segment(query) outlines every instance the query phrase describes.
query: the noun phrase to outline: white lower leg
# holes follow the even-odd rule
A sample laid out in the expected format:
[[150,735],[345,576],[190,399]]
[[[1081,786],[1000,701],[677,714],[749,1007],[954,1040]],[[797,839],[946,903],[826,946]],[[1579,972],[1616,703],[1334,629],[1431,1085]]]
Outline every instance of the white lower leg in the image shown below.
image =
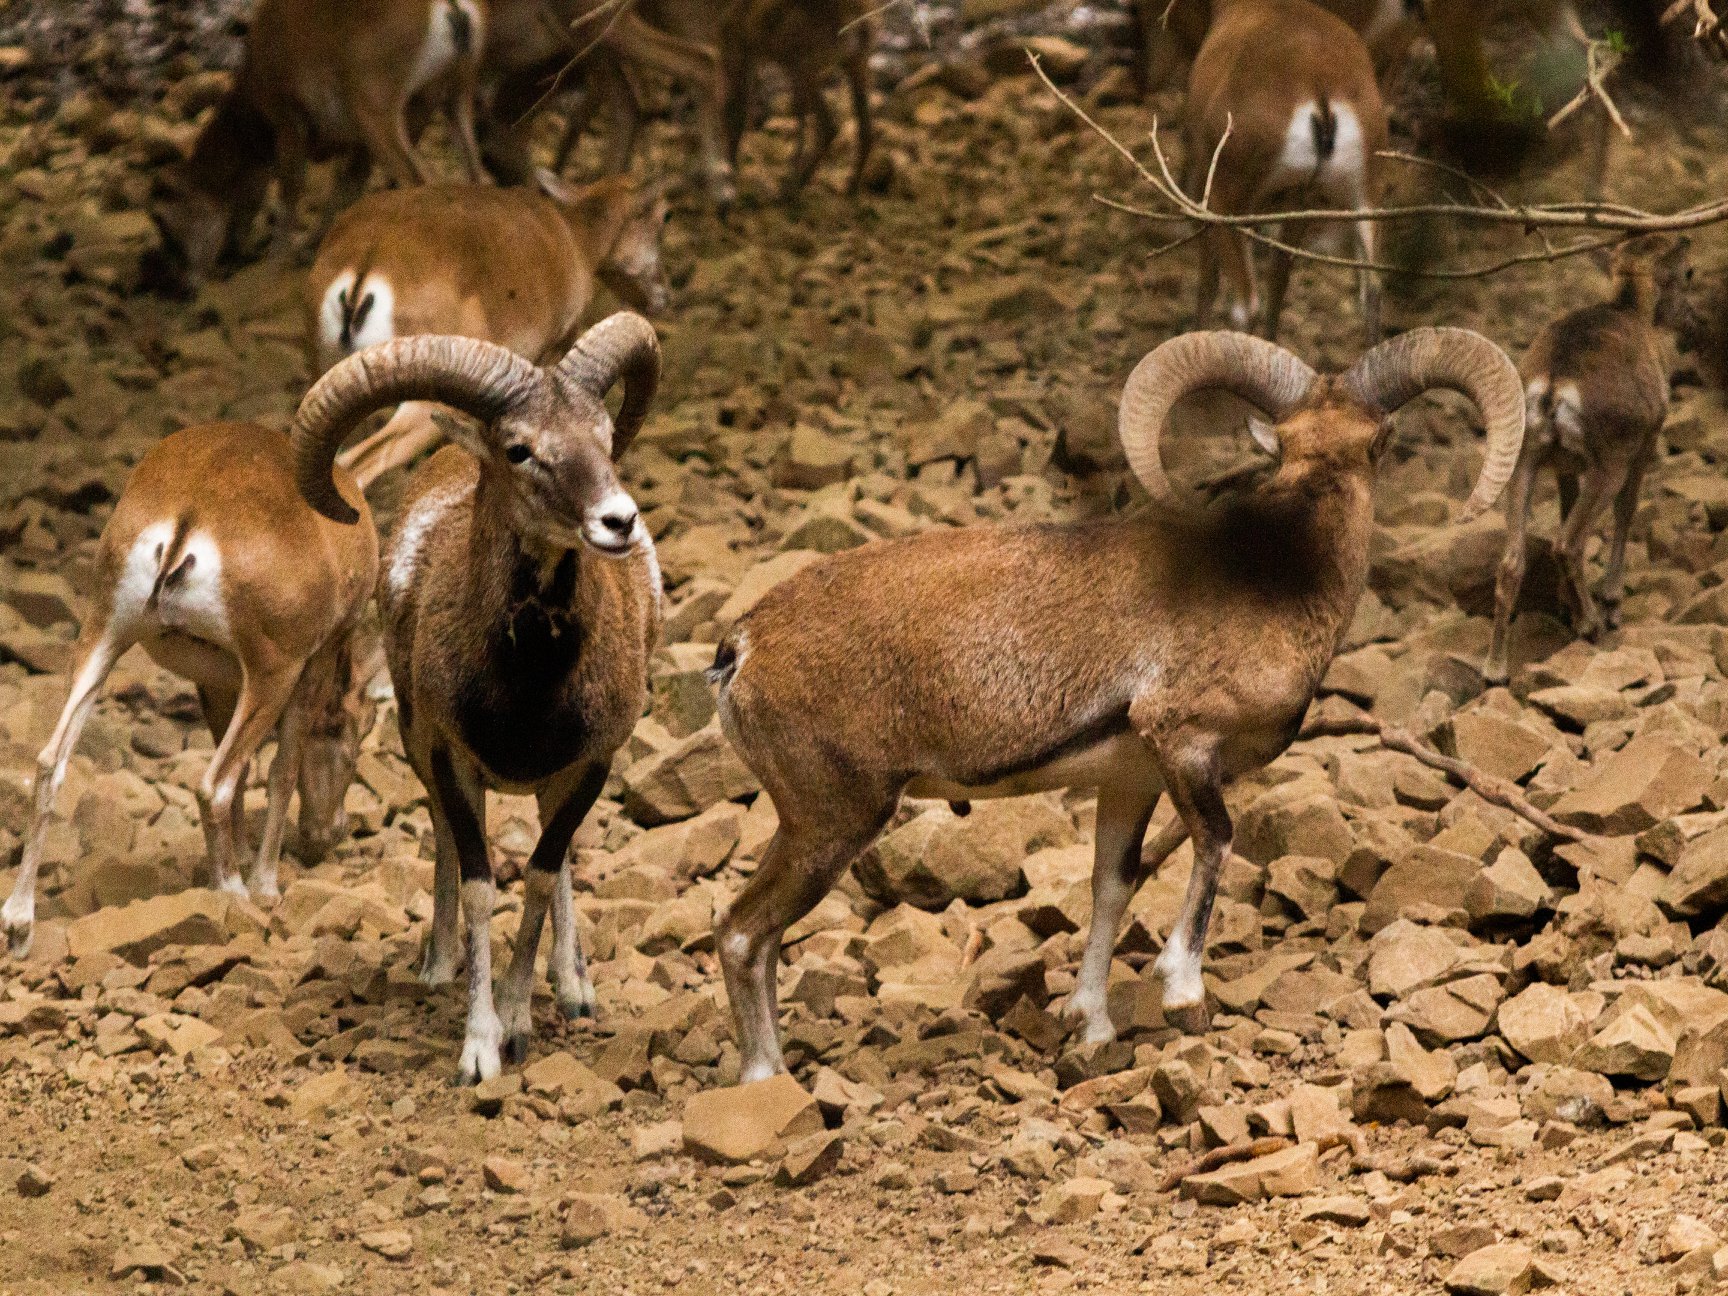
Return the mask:
[[1191,948],[1182,932],[1180,919],[1155,964],[1155,970],[1163,982],[1162,1005],[1166,1011],[1195,1007],[1203,1003],[1204,993],[1201,953]]
[[740,1051],[740,1084],[770,1077],[783,1069],[770,1007],[765,1014],[760,1002],[763,985],[756,973],[756,961],[749,937],[742,932],[725,930],[723,923],[719,952]]
[[49,740],[38,757],[33,808],[20,869],[11,894],[0,911],[0,930],[4,930],[11,956],[21,958],[28,954],[33,938],[35,899],[38,876],[54,799],[63,781],[69,757],[96,701],[98,688],[126,645],[104,640],[91,652],[75,678],[66,703]]
[[494,1004],[491,965],[490,921],[495,901],[495,887],[490,879],[465,882],[461,886],[461,901],[467,924],[469,947],[468,974],[469,1007],[464,1042],[457,1075],[458,1083],[476,1083],[497,1076],[501,1069],[500,1046],[502,1038],[502,1025]]
[[1083,1041],[1087,1043],[1106,1042],[1115,1038],[1115,1029],[1108,1012],[1108,977],[1121,920],[1134,889],[1109,867],[1110,876],[1095,878],[1093,889],[1093,913],[1075,990],[1064,1009],[1064,1016],[1081,1024]]
[[787,1071],[778,1036],[777,1007],[777,983],[779,940],[764,940],[747,967],[752,990],[751,1000],[747,1007],[755,1017],[754,1046],[752,1055],[747,1056],[741,1074],[741,1082],[760,1080]]
[[569,1018],[596,1017],[596,1001],[575,921],[571,874],[567,866],[560,869],[552,903],[553,944],[550,974],[561,1011]]
[[531,1010],[534,966],[548,906],[556,888],[557,874],[530,866],[524,883],[524,906],[518,928],[514,953],[498,997],[498,1009],[505,1051],[516,1056],[522,1055],[533,1032]]
[[260,848],[251,882],[252,893],[259,899],[273,901],[279,898],[278,871],[289,801],[297,778],[300,753],[300,732],[294,716],[288,715],[282,721],[277,751],[268,778],[266,816]]

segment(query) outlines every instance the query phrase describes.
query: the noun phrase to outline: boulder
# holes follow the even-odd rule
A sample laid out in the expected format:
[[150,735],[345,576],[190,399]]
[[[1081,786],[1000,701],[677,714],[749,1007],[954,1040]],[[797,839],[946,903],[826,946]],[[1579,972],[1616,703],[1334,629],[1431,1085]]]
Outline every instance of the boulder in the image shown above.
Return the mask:
[[1467,894],[1483,870],[1480,862],[1471,856],[1430,846],[1419,846],[1384,872],[1370,891],[1359,925],[1365,933],[1374,934],[1401,917],[1438,912],[1465,911]]
[[1500,980],[1491,974],[1483,973],[1411,993],[1391,1014],[1393,1020],[1407,1024],[1422,1042],[1429,1045],[1444,1045],[1477,1038],[1487,1031],[1504,996]]
[[1044,847],[1068,845],[1079,839],[1071,821],[1042,797],[981,801],[962,817],[946,805],[933,806],[885,836],[854,865],[859,882],[867,894],[884,904],[909,903],[931,911],[944,909],[955,900],[986,904],[1024,894],[1027,885],[1021,866],[1029,854]]
[[624,775],[623,808],[632,820],[647,827],[691,818],[721,802],[746,795],[758,786],[715,723],[661,751],[647,756],[630,766]]
[[788,1074],[780,1074],[761,1081],[699,1092],[690,1098],[683,1115],[684,1150],[702,1160],[723,1165],[749,1162],[781,1144],[820,1133],[825,1126],[817,1101]]
[[1696,806],[1713,780],[1708,767],[1689,750],[1662,736],[1641,736],[1593,764],[1589,776],[1552,806],[1550,813],[1561,822],[1598,834],[1619,835],[1641,832],[1664,819]]
[[142,965],[151,953],[168,945],[208,945],[224,943],[229,937],[228,918],[235,897],[206,888],[192,888],[178,893],[157,896],[120,907],[100,909],[67,925],[68,950],[73,960],[97,953],[111,953]]
[[1225,1166],[1213,1171],[1190,1175],[1181,1182],[1181,1194],[1204,1205],[1230,1206],[1275,1197],[1298,1196],[1311,1192],[1318,1186],[1318,1147],[1312,1143],[1300,1143],[1292,1147],[1247,1161]]
[[1676,1044],[1675,1034],[1643,1005],[1635,1005],[1614,1018],[1577,1050],[1572,1059],[1573,1066],[1605,1076],[1621,1076],[1648,1082],[1660,1081],[1666,1077],[1674,1059]]
[[1601,1007],[1601,996],[1574,994],[1562,988],[1538,982],[1531,985],[1499,1006],[1497,1017],[1498,1032],[1513,1049],[1531,1062],[1566,1063],[1588,1038],[1591,1024]]
[[1693,918],[1716,913],[1728,907],[1728,827],[1724,827],[1695,838],[1681,849],[1672,871],[1664,881],[1655,898],[1662,908],[1677,918]]
[[1446,1290],[1456,1296],[1517,1296],[1539,1285],[1548,1286],[1545,1276],[1540,1277],[1530,1248],[1521,1244],[1496,1243],[1471,1252],[1458,1262],[1443,1279]]

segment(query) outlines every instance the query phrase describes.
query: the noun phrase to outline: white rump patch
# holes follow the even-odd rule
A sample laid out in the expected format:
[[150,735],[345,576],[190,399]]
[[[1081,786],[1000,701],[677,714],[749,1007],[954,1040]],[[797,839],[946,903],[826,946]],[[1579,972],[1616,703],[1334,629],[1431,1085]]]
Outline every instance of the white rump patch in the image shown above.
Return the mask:
[[1278,180],[1284,185],[1313,178],[1324,185],[1344,180],[1359,182],[1365,168],[1363,132],[1354,109],[1346,102],[1332,102],[1331,110],[1335,125],[1334,146],[1329,156],[1322,160],[1316,149],[1314,118],[1322,110],[1318,101],[1310,99],[1297,106],[1287,126],[1285,139],[1275,166]]
[[1569,451],[1582,454],[1586,450],[1582,416],[1582,397],[1576,382],[1567,381],[1556,385],[1554,393],[1553,423],[1560,445]]
[[318,335],[322,350],[332,353],[342,352],[341,337],[345,314],[344,303],[354,284],[355,274],[352,269],[344,269],[328,285],[321,299],[318,318]]
[[[172,520],[162,520],[142,529],[127,554],[114,593],[113,624],[119,632],[148,639],[156,629],[182,633],[224,648],[232,647],[232,637],[222,590],[222,559],[213,538],[198,530],[185,537],[177,551],[170,553],[177,524]],[[171,580],[164,579],[164,565],[171,563],[178,576]],[[150,604],[153,593],[157,596],[154,608]]]
[[231,645],[231,632],[223,599],[221,581],[222,564],[219,552],[212,538],[205,532],[192,532],[183,543],[175,570],[184,573],[172,581],[165,580],[158,595],[157,618],[163,626],[224,647]]
[[137,635],[155,585],[159,565],[175,530],[173,520],[165,520],[148,525],[140,532],[127,553],[114,593],[112,621],[116,629]]
[[[394,293],[388,279],[376,272],[370,272],[356,285],[354,270],[346,269],[331,281],[320,302],[319,319],[319,335],[322,346],[330,353],[340,356],[394,339]],[[344,329],[353,322],[357,322],[345,345],[343,339]]]
[[451,69],[462,56],[452,26],[452,10],[458,10],[466,18],[471,36],[470,50],[477,56],[484,43],[483,15],[474,0],[434,0],[430,6],[427,33],[409,77],[410,92],[418,91]]

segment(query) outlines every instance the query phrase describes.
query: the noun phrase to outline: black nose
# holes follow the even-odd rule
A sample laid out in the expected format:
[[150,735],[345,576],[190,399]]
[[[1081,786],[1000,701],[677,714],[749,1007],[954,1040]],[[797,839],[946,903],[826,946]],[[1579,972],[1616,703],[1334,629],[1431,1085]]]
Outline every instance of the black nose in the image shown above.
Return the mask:
[[605,530],[620,539],[627,538],[633,531],[639,512],[634,508],[626,506],[615,506],[600,514],[598,520]]

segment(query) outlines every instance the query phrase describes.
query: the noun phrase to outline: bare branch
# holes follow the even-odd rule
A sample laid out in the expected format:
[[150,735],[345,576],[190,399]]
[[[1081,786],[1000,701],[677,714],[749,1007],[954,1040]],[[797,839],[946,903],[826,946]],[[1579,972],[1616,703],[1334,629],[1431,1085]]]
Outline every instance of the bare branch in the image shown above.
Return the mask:
[[[1120,155],[1167,206],[1168,210],[1147,209],[1100,196],[1097,201],[1145,219],[1234,229],[1264,245],[1323,264],[1443,279],[1475,278],[1520,265],[1569,257],[1606,247],[1630,235],[1688,230],[1728,220],[1728,199],[1720,199],[1669,213],[1654,213],[1616,202],[1576,201],[1542,204],[1515,204],[1464,176],[1486,203],[1439,202],[1355,209],[1303,209],[1250,213],[1221,213],[1210,206],[1211,188],[1222,147],[1215,151],[1202,198],[1192,197],[1176,179],[1164,149],[1157,117],[1152,122],[1151,143],[1157,170],[1153,170],[1050,79],[1035,54],[1027,54],[1034,70],[1056,99]],[[1328,255],[1297,247],[1265,233],[1262,227],[1292,221],[1322,223],[1407,220],[1437,218],[1511,227],[1544,240],[1543,249],[1468,269],[1431,271]],[[1567,230],[1616,236],[1555,246],[1544,237],[1548,230]],[[1386,152],[1386,157],[1459,173],[1441,164]],[[1182,244],[1179,240],[1160,249],[1160,254]]]
[[1714,46],[1719,53],[1728,54],[1728,31],[1724,30],[1722,21],[1714,12],[1711,0],[1675,0],[1661,16],[1660,23],[1667,24],[1690,10],[1696,18],[1692,38],[1705,44]]
[[1592,97],[1598,99],[1611,120],[1627,139],[1633,135],[1605,86],[1606,78],[1621,65],[1624,55],[1604,40],[1590,40],[1586,47],[1587,61],[1586,84],[1571,100],[1548,119],[1546,128],[1553,130]]
[[1485,800],[1509,810],[1549,835],[1583,844],[1601,841],[1596,836],[1560,822],[1532,804],[1517,785],[1508,780],[1485,774],[1463,761],[1445,755],[1422,743],[1407,731],[1364,714],[1354,718],[1320,721],[1304,728],[1300,737],[1364,735],[1374,737],[1384,746],[1411,756],[1426,765],[1457,779]]
[[1220,156],[1233,131],[1233,114],[1227,113],[1225,128],[1213,153],[1207,172],[1204,187],[1200,201],[1202,207],[1210,208],[1210,198]]

